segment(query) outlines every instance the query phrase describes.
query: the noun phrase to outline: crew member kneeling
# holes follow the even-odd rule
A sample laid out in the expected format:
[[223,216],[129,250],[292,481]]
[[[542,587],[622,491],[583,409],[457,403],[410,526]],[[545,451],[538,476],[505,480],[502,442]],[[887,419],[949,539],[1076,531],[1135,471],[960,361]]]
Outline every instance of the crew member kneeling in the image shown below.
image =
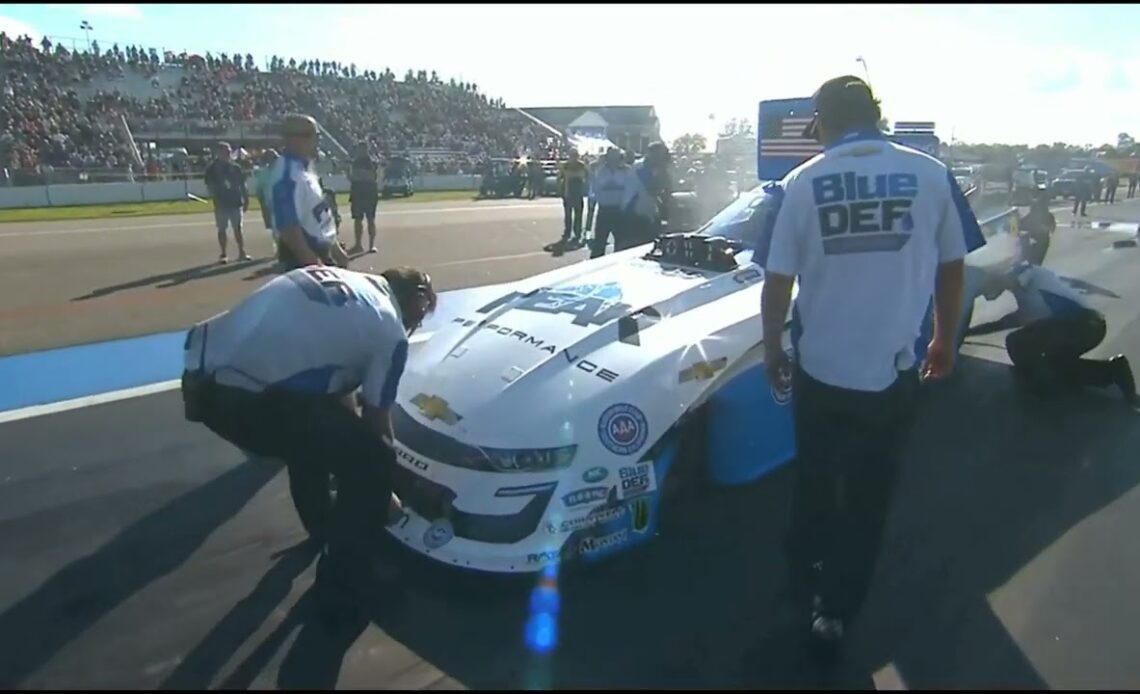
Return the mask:
[[1014,295],[1019,309],[998,320],[968,329],[966,335],[983,334],[1020,326],[1006,336],[1006,347],[1014,368],[1015,377],[1038,394],[1045,394],[1058,387],[1117,387],[1127,402],[1134,406],[1138,404],[1134,378],[1126,356],[1118,355],[1108,360],[1087,359],[1080,356],[1100,345],[1106,335],[1106,321],[1102,314],[1089,306],[1083,296],[1046,268],[1022,263],[1009,274],[999,275],[984,294],[991,301],[1008,289]]
[[[376,577],[372,549],[385,525],[385,508],[390,523],[400,516],[399,502],[391,492],[391,471],[396,464],[391,444],[390,411],[407,358],[408,336],[435,307],[436,298],[428,275],[412,268],[393,268],[377,276],[340,269],[313,266],[290,271],[272,280],[230,310],[195,326],[187,335],[182,388],[187,420],[203,423],[217,435],[252,454],[283,459],[287,465],[292,499],[306,531],[327,545],[317,576],[351,589]],[[329,474],[338,479],[335,504],[329,490]],[[363,411],[358,414],[356,394],[359,388]]]

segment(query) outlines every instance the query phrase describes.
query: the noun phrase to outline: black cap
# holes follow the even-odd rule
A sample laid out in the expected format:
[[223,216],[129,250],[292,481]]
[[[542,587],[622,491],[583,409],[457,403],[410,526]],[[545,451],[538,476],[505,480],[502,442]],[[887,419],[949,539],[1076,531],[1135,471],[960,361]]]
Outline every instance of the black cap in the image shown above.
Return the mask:
[[805,138],[818,139],[819,113],[831,114],[850,109],[864,109],[877,107],[877,102],[869,86],[864,80],[852,75],[845,75],[825,81],[812,97],[815,113],[811,121],[802,133]]

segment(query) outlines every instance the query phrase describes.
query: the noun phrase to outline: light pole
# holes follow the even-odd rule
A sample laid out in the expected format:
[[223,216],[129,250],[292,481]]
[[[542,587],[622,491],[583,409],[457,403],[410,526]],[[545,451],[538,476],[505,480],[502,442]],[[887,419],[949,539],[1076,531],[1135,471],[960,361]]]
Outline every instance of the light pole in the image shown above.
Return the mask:
[[81,23],[79,28],[85,32],[86,39],[87,43],[88,52],[91,52],[91,47],[90,32],[94,30],[94,28],[88,21],[84,20]]
[[865,75],[866,80],[869,86],[871,81],[870,79],[868,66],[866,60],[861,56],[856,57],[856,62],[861,63],[863,67]]

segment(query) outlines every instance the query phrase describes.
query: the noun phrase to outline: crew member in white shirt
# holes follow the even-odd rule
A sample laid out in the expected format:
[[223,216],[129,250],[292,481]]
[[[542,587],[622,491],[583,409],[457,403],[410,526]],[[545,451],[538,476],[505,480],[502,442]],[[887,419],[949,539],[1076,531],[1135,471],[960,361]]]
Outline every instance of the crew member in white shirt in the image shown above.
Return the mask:
[[1084,296],[1048,269],[1028,263],[1021,263],[1008,274],[997,274],[985,291],[986,299],[994,300],[1008,289],[1017,301],[1017,310],[997,320],[968,329],[965,335],[980,335],[1016,327],[1006,338],[1006,346],[1017,381],[1039,395],[1054,393],[1060,388],[1090,387],[1105,388],[1115,386],[1130,405],[1138,405],[1134,377],[1127,358],[1121,354],[1107,360],[1081,358],[1084,354],[1100,345],[1106,337],[1107,327],[1103,314],[1090,307]]
[[[253,454],[283,459],[288,467],[291,493],[300,519],[311,536],[325,542],[327,550],[317,574],[340,588],[366,590],[378,569],[372,550],[384,529],[384,509],[393,523],[402,511],[392,489],[391,473],[395,469],[390,413],[407,358],[409,335],[435,307],[436,299],[429,276],[413,268],[397,268],[375,275],[312,265],[276,277],[228,311],[196,325],[187,335],[182,390],[188,420],[202,423],[225,440]],[[337,479],[336,502],[331,501],[329,474]],[[364,409],[357,412],[357,393]]]
[[318,132],[315,120],[309,116],[294,114],[286,117],[283,124],[284,152],[274,163],[270,175],[270,192],[272,199],[272,217],[274,237],[278,246],[278,258],[284,270],[311,265],[333,265],[347,267],[349,259],[338,241],[334,216],[325,197],[313,164],[317,151]]
[[[920,377],[935,379],[949,375],[955,362],[955,335],[962,297],[963,259],[967,252],[984,244],[978,223],[946,166],[928,155],[890,142],[877,127],[882,112],[868,85],[856,77],[845,76],[826,81],[814,95],[815,115],[803,136],[819,139],[825,150],[784,178],[782,203],[775,215],[768,249],[759,249],[758,261],[767,269],[762,295],[766,373],[772,385],[792,386],[797,452],[791,528],[788,541],[793,586],[810,606],[809,633],[816,655],[835,656],[846,624],[855,618],[868,591],[889,506],[901,446],[910,428],[914,400]],[[933,294],[934,329],[924,365],[917,364],[915,347]],[[796,277],[800,284],[792,320],[793,363],[780,344]]]

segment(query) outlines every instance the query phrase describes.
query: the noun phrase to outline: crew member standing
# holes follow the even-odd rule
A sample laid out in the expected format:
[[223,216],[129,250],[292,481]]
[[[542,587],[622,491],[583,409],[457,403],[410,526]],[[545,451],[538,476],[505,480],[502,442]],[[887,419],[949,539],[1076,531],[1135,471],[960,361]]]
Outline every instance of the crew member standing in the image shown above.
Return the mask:
[[1076,177],[1074,184],[1074,202],[1072,214],[1075,216],[1087,217],[1087,205],[1089,201],[1094,195],[1095,182],[1093,173],[1087,169]]
[[657,236],[662,222],[668,216],[668,205],[671,194],[671,176],[669,170],[671,154],[662,142],[654,142],[647,149],[644,160],[633,167],[634,177],[639,185],[632,187],[630,196],[625,205],[625,224],[616,231],[614,246],[615,252],[650,242]]
[[220,250],[219,263],[224,264],[228,262],[227,251],[227,227],[231,227],[239,253],[239,259],[244,261],[252,259],[244,250],[243,225],[243,213],[248,210],[249,198],[245,185],[245,176],[240,167],[232,161],[232,153],[228,143],[222,142],[216,146],[216,158],[208,165],[204,174],[204,183],[213,201],[217,235]]
[[1040,265],[1044,262],[1051,240],[1051,236],[1056,228],[1056,221],[1054,216],[1048,208],[1048,201],[1045,196],[1041,195],[1034,198],[1029,210],[1025,216],[1020,219],[1018,224],[1022,258],[1033,265]]
[[285,270],[312,265],[336,264],[341,267],[347,267],[349,260],[337,238],[334,216],[325,198],[318,176],[311,165],[317,151],[317,136],[316,121],[308,115],[295,114],[286,117],[283,126],[284,151],[272,167],[271,190],[273,210],[273,229],[278,248],[278,259]]
[[1105,177],[1104,202],[1108,204],[1114,204],[1116,196],[1117,189],[1119,186],[1119,178],[1117,174],[1113,173]]
[[[962,300],[964,255],[985,244],[976,219],[946,166],[926,154],[888,141],[877,126],[882,112],[868,85],[857,77],[845,76],[826,81],[814,95],[815,116],[803,135],[823,142],[824,151],[787,175],[767,246],[757,249],[759,263],[767,269],[762,300],[766,373],[773,387],[792,387],[797,455],[794,465],[796,478],[788,545],[792,585],[810,605],[808,632],[817,655],[835,656],[846,625],[856,617],[869,587],[890,502],[901,445],[908,432],[920,375],[915,350],[933,293],[933,334],[921,372],[924,378],[939,379],[951,374],[955,356],[955,334]],[[781,343],[794,279],[799,276],[791,334],[796,363],[785,352]]]
[[588,173],[585,163],[580,160],[577,150],[571,149],[568,154],[568,160],[560,164],[559,171],[559,182],[564,212],[564,229],[560,244],[576,247],[580,246],[582,242],[582,218]]
[[1127,194],[1127,198],[1131,199],[1135,197],[1138,185],[1138,181],[1140,181],[1140,175],[1136,172],[1129,173],[1129,182]]
[[[390,412],[407,360],[408,336],[435,307],[436,297],[427,274],[411,268],[395,268],[376,276],[341,269],[312,266],[293,270],[268,282],[232,309],[195,326],[186,337],[182,389],[187,420],[202,423],[225,440],[253,454],[283,459],[287,465],[291,495],[305,530],[328,546],[318,566],[318,581],[340,593],[362,595],[374,588],[376,544],[383,532],[385,509],[390,523],[401,515],[400,501],[392,493],[391,475],[395,467]],[[329,474],[338,480],[335,503],[330,495]],[[357,390],[364,410],[357,412]]]
[[969,328],[965,335],[978,335],[1018,327],[1006,336],[1006,347],[1017,379],[1038,395],[1047,395],[1059,388],[1084,387],[1106,388],[1115,385],[1129,404],[1135,406],[1138,402],[1134,379],[1127,357],[1118,355],[1108,360],[1086,359],[1081,356],[1100,345],[1106,335],[1106,322],[1102,313],[1090,307],[1084,297],[1048,269],[1024,263],[1007,274],[998,275],[983,293],[991,301],[1009,289],[1017,302],[1017,310],[995,321]]
[[350,210],[354,225],[355,243],[351,250],[352,253],[363,253],[362,241],[364,220],[367,220],[369,243],[368,253],[376,253],[376,214],[379,195],[378,177],[379,169],[377,162],[370,156],[367,142],[362,142],[357,145],[350,170]]
[[594,184],[597,173],[603,162],[602,158],[596,158],[588,164],[587,185],[587,209],[584,230],[588,235],[593,232],[597,203],[594,191]]
[[605,154],[600,167],[596,170],[591,183],[592,194],[597,203],[598,210],[595,228],[590,244],[591,258],[602,257],[605,253],[610,235],[614,235],[616,250],[618,234],[625,224],[625,214],[623,206],[638,184],[631,168],[624,161],[620,150],[611,146]]

